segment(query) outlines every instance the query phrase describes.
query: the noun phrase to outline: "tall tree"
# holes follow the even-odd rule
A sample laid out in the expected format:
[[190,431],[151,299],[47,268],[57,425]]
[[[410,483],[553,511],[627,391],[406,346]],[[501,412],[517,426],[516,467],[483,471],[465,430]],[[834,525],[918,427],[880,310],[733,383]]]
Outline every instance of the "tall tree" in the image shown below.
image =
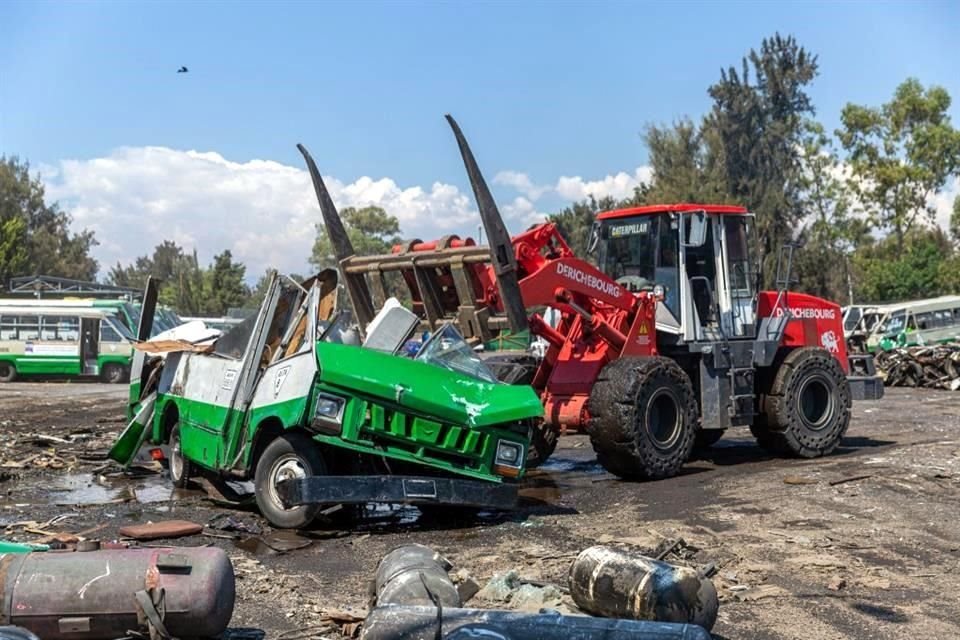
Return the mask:
[[776,34],[762,41],[759,51],[752,49],[743,60],[739,71],[733,67],[721,71],[721,80],[708,89],[714,105],[704,124],[704,137],[717,136],[726,194],[755,213],[760,242],[760,261],[766,266],[767,284],[772,283],[771,265],[780,246],[793,238],[794,231],[804,215],[801,188],[802,159],[801,154],[805,119],[815,113],[806,88],[818,73],[817,58],[799,45],[793,37]]
[[151,255],[138,257],[133,264],[124,267],[118,262],[110,271],[108,275],[108,281],[114,285],[140,288],[144,287],[147,277],[151,276],[161,281],[169,281],[178,270],[185,255],[182,248],[174,242],[169,240],[164,240],[155,247]]
[[[396,217],[390,215],[381,207],[369,206],[362,208],[347,207],[340,211],[340,215],[357,255],[383,254],[389,251],[393,245],[401,241],[399,223]],[[323,224],[319,222],[316,226],[317,234],[309,262],[318,269],[337,266],[333,249]]]
[[957,195],[954,200],[949,223],[951,236],[956,243],[960,243],[960,195]]
[[[832,300],[844,300],[852,304],[854,296],[853,271],[851,267],[851,257],[857,246],[866,245],[872,242],[869,223],[853,214],[852,195],[843,174],[843,170],[830,140],[819,123],[810,121],[805,124],[806,131],[802,151],[801,192],[806,216],[802,222],[799,238],[805,246],[796,256],[798,278],[801,290]],[[823,268],[831,264],[835,268]]]
[[243,306],[249,297],[251,291],[244,282],[245,272],[245,265],[233,261],[231,250],[226,250],[214,257],[214,261],[206,274],[205,285],[206,294],[202,309],[204,313],[215,316],[222,316],[231,308],[238,308]]
[[98,268],[97,261],[90,256],[90,251],[97,244],[92,231],[86,230],[75,233],[70,232],[71,216],[60,209],[58,203],[46,204],[44,184],[37,178],[30,178],[29,164],[14,157],[0,157],[0,284],[5,284],[12,276],[38,274],[94,281]]
[[568,206],[558,213],[548,216],[548,221],[554,223],[561,235],[567,242],[576,255],[588,260],[594,258],[588,255],[588,250],[593,222],[597,214],[604,211],[618,208],[621,204],[614,198],[606,196],[598,200],[593,195],[582,201],[576,202]]
[[878,108],[847,104],[841,114],[842,128],[836,132],[848,154],[847,161],[851,167],[858,196],[874,223],[882,230],[892,232],[896,241],[896,258],[903,257],[906,235],[919,221],[932,222],[935,213],[930,200],[944,185],[948,177],[960,168],[960,132],[952,126],[947,112],[952,100],[944,88],[935,85],[925,89],[918,80],[911,78],[902,83],[896,90],[892,100]]
[[198,260],[196,250],[191,254],[184,254],[181,249],[177,258],[170,266],[170,271],[166,278],[161,281],[158,298],[160,303],[174,308],[180,315],[191,316],[201,315],[204,311],[205,304],[209,293],[206,288],[205,273]]
[[712,128],[701,128],[688,118],[684,118],[670,126],[648,126],[643,135],[649,156],[649,161],[652,171],[652,181],[643,197],[646,203],[692,202],[697,203],[719,202],[728,199],[722,171],[722,155],[716,130]]

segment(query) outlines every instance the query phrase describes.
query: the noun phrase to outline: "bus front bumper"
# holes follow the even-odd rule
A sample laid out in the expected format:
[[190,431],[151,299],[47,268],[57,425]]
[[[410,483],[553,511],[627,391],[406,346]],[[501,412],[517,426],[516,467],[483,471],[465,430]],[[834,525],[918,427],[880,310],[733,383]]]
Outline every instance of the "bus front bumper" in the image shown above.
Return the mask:
[[277,485],[279,495],[288,507],[311,504],[354,504],[377,503],[404,504],[435,504],[507,510],[515,508],[518,498],[518,485],[454,478],[388,475],[351,475],[346,476],[317,476],[283,481]]

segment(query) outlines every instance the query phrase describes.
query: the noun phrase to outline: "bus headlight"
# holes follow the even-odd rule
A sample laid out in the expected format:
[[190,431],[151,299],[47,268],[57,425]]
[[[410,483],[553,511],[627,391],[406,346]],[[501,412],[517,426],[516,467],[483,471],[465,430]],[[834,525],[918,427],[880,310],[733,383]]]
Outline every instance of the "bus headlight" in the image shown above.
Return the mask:
[[513,477],[517,477],[524,462],[524,448],[521,444],[508,441],[502,440],[498,442],[494,467],[494,471],[501,475]]
[[321,393],[317,397],[315,408],[313,421],[311,426],[318,431],[334,434],[340,434],[345,401],[342,397]]

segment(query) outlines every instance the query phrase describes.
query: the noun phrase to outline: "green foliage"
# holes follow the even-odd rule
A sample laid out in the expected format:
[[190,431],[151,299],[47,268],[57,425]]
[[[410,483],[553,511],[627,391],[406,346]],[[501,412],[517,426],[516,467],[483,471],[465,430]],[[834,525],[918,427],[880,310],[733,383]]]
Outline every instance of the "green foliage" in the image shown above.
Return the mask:
[[39,179],[30,177],[29,164],[14,157],[0,157],[0,285],[5,285],[10,278],[23,275],[48,275],[92,281],[96,276],[98,264],[90,255],[90,250],[97,244],[92,231],[70,232],[71,217],[56,204],[46,204],[44,186]]
[[594,258],[588,255],[588,250],[593,221],[598,213],[628,205],[619,202],[608,196],[598,200],[591,195],[588,199],[574,203],[556,214],[548,215],[548,221],[556,225],[561,236],[565,239],[577,256],[587,259]]
[[[399,223],[396,217],[387,214],[381,207],[370,206],[359,209],[348,207],[339,212],[356,254],[362,256],[388,253],[393,245],[401,241]],[[318,270],[337,266],[334,251],[323,224],[319,222],[316,226],[317,234],[309,262]]]
[[792,36],[784,37],[776,34],[771,38],[763,40],[759,51],[753,50],[742,61],[739,73],[734,67],[721,71],[721,79],[707,90],[714,101],[713,109],[703,124],[703,138],[709,141],[716,139],[717,148],[710,151],[715,163],[722,161],[723,191],[730,201],[744,205],[756,215],[756,225],[760,242],[760,260],[769,286],[773,278],[772,264],[780,247],[791,239],[805,214],[801,189],[802,159],[800,151],[803,144],[805,118],[815,113],[806,89],[818,73],[818,59],[800,46]]
[[228,309],[242,307],[250,296],[250,291],[244,282],[246,268],[243,264],[234,262],[230,250],[226,250],[215,257],[213,263],[205,275],[205,290],[207,295],[201,306],[203,314],[215,316],[225,315]]
[[918,80],[911,78],[902,83],[896,90],[892,100],[878,108],[849,104],[844,107],[841,117],[842,127],[837,134],[849,155],[848,159],[854,178],[852,184],[870,217],[871,221],[879,230],[892,232],[896,240],[896,255],[900,258],[905,248],[905,237],[918,222],[933,222],[934,213],[930,198],[941,189],[950,175],[960,168],[960,131],[953,128],[947,113],[951,100],[946,90],[936,85],[925,89]]
[[956,265],[957,261],[948,238],[940,229],[926,230],[917,229],[908,233],[901,244],[897,237],[891,236],[871,247],[863,249],[854,257],[854,266],[858,274],[860,299],[878,303],[933,297],[955,290],[956,276],[944,269],[943,265]]
[[159,283],[159,302],[174,308],[182,316],[206,315],[211,316],[223,316],[229,308],[245,306],[251,294],[249,289],[244,282],[245,266],[233,261],[231,252],[227,250],[216,256],[207,270],[200,265],[195,251],[191,254],[185,253],[181,247],[172,241],[165,240],[155,247],[151,255],[138,257],[132,265],[124,266],[119,263],[110,269],[109,280],[113,284],[138,288],[144,287],[148,277],[153,276]]
[[950,232],[952,237],[955,242],[960,243],[960,195],[955,197],[950,218]]
[[652,182],[643,195],[644,202],[649,204],[689,202],[698,203],[709,203],[722,202],[728,199],[722,173],[722,155],[716,130],[708,127],[700,128],[688,119],[682,119],[670,127],[648,126],[643,136],[649,153],[649,162],[652,169]]

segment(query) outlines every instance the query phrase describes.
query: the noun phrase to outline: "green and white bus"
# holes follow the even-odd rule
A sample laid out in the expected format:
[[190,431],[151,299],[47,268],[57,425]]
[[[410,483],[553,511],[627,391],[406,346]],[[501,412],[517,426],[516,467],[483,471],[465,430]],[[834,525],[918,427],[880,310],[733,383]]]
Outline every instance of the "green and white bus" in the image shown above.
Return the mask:
[[884,307],[885,315],[883,319],[867,339],[867,347],[871,352],[877,349],[889,350],[898,347],[924,345],[960,341],[960,296],[952,295],[901,303]]
[[21,375],[96,376],[107,382],[116,383],[123,382],[129,374],[134,336],[123,322],[109,308],[95,308],[91,305],[80,303],[67,304],[63,301],[8,300],[0,300],[0,382],[11,382]]

